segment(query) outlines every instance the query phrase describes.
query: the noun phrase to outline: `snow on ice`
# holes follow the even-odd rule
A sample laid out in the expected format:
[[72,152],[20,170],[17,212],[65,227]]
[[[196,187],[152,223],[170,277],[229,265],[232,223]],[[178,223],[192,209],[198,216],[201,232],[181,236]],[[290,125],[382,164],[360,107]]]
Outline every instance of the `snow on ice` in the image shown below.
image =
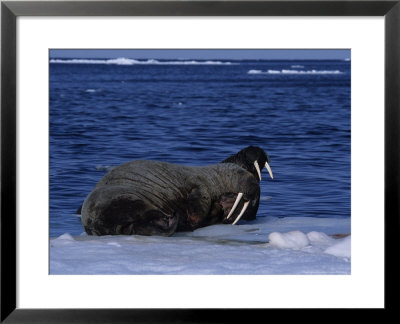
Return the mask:
[[[240,221],[236,226],[218,224],[193,231],[177,233],[170,237],[146,236],[108,236],[98,237],[85,235],[75,236],[66,233],[56,238],[50,238],[50,274],[136,274],[140,275],[171,274],[183,275],[188,274],[242,274],[247,275],[264,274],[351,274],[351,242],[349,218],[334,219],[330,218],[295,217],[278,218],[270,217],[261,217],[251,222]],[[344,234],[336,238],[335,234]]]

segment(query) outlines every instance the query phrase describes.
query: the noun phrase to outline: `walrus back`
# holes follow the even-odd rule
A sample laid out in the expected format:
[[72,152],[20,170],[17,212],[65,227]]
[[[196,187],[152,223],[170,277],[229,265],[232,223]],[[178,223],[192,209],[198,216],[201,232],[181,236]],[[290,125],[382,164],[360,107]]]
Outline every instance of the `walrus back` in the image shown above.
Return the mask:
[[[164,162],[144,161],[139,160],[126,163],[108,172],[98,183],[82,204],[81,219],[86,232],[90,235],[107,235],[130,234],[152,235],[154,234],[167,235],[176,228],[175,220],[172,219],[176,216],[170,211],[177,209],[176,202],[185,198],[187,194],[184,189],[184,182],[187,176],[185,168]],[[153,218],[152,226],[148,225]]]

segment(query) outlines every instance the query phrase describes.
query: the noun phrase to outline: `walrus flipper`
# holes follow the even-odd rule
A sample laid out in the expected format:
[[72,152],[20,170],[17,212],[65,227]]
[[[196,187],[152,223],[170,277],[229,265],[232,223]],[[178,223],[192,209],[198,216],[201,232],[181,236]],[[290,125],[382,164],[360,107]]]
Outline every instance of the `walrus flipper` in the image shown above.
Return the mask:
[[189,227],[193,230],[197,228],[202,227],[209,213],[211,205],[211,199],[206,190],[205,190],[198,186],[197,186],[192,189],[188,195],[185,203],[186,207],[187,220]]

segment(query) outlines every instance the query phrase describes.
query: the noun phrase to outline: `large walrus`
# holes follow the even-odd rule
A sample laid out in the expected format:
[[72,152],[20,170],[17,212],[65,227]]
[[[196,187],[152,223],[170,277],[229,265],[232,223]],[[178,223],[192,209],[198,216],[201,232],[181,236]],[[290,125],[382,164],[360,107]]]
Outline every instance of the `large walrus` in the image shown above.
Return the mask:
[[261,169],[265,166],[273,178],[268,156],[261,148],[250,146],[235,154],[218,164],[200,167],[191,167],[162,162],[143,160],[137,160],[123,164],[109,171],[98,183],[84,201],[81,211],[81,220],[86,232],[90,235],[116,235],[120,234],[153,235],[169,236],[178,231],[186,231],[218,223],[226,223],[235,224],[241,218],[248,220],[254,219],[258,210],[260,191]]

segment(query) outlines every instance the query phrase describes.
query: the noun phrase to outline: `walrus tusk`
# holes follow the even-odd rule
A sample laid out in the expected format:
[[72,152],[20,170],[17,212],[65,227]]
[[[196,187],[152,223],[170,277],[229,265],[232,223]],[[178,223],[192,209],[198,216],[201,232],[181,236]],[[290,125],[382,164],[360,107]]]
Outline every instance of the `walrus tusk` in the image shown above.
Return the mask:
[[232,215],[238,204],[243,195],[243,193],[238,193],[238,195],[234,203],[234,204],[231,209],[227,217],[227,219],[229,219],[231,215]]
[[272,180],[273,178],[273,174],[271,169],[267,161],[265,164],[265,166],[268,171],[271,178]]
[[235,225],[240,219],[244,213],[248,206],[250,201],[246,201],[248,202],[245,202],[243,207],[239,215],[236,219],[232,224],[233,225]]
[[259,166],[257,160],[255,160],[254,163],[254,165],[256,169],[259,176],[261,182],[261,174]]

